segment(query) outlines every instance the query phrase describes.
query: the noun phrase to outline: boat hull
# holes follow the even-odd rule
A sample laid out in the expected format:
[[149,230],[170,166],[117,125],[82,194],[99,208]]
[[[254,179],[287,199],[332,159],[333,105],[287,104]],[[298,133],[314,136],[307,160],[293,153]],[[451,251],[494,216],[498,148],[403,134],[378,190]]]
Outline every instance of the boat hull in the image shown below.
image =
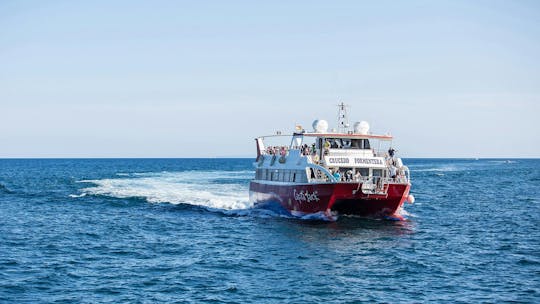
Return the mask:
[[333,213],[356,215],[370,217],[387,217],[401,219],[399,211],[403,204],[406,200],[410,189],[410,184],[389,184],[386,194],[369,194],[363,193],[357,183],[336,183],[302,184],[268,183],[256,181],[250,182],[250,201],[256,206],[272,205],[276,203],[296,217],[310,214],[321,213],[329,215]]

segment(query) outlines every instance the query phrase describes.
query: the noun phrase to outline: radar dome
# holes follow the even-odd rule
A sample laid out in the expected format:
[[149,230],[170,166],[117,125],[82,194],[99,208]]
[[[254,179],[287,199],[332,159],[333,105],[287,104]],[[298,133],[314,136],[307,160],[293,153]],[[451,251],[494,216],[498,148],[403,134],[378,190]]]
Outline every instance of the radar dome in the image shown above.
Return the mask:
[[328,129],[328,122],[325,120],[320,120],[318,119],[314,121],[312,126],[313,126],[314,131],[318,133],[326,133]]
[[364,121],[360,121],[362,122],[356,122],[354,125],[354,132],[356,133],[365,135],[368,134],[369,130],[370,127],[368,122]]

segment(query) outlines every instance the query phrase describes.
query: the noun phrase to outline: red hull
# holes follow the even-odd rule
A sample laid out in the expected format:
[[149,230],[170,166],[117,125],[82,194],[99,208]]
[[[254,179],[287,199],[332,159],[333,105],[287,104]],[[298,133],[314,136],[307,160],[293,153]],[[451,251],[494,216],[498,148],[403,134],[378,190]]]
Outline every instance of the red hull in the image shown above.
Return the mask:
[[347,183],[297,184],[275,184],[261,183],[253,180],[250,184],[250,201],[257,205],[277,203],[294,215],[303,215],[323,212],[328,215],[333,211],[342,214],[350,214],[363,216],[386,217],[394,217],[401,218],[397,212],[401,207],[408,196],[410,185],[406,184],[389,184],[387,194],[363,194],[356,183]]

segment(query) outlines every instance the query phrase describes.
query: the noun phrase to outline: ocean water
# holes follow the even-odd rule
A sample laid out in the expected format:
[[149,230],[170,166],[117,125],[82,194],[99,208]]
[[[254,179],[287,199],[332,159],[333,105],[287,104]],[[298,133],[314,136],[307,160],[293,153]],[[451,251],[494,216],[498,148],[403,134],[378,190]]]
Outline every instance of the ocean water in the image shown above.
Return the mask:
[[340,216],[336,222],[292,218],[266,210],[255,209],[248,203],[248,184],[253,175],[249,159],[25,159],[21,160],[0,160],[0,302],[5,303],[300,303],[446,302],[451,303],[505,302],[540,303],[540,160],[495,160],[411,159],[404,161],[411,169],[415,204],[405,206],[407,220],[398,222]]

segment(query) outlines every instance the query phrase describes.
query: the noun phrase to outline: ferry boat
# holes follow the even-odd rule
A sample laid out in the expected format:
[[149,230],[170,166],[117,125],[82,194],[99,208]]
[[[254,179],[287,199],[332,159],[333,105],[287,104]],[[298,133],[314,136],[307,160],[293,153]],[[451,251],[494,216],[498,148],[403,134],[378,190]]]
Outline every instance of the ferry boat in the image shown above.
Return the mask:
[[[410,171],[396,155],[396,151],[392,146],[392,135],[378,135],[370,133],[368,123],[364,121],[355,123],[350,129],[346,104],[340,103],[338,113],[338,129],[328,130],[328,121],[316,119],[313,123],[313,131],[307,132],[299,125],[291,135],[278,134],[256,138],[257,156],[253,164],[255,168],[255,177],[250,183],[250,200],[255,207],[270,208],[277,206],[296,217],[312,216],[329,220],[335,220],[342,214],[398,220],[404,219],[401,212],[405,201],[413,204],[414,198],[410,193]],[[290,144],[286,146],[274,146],[265,144],[271,137],[290,137]]]

